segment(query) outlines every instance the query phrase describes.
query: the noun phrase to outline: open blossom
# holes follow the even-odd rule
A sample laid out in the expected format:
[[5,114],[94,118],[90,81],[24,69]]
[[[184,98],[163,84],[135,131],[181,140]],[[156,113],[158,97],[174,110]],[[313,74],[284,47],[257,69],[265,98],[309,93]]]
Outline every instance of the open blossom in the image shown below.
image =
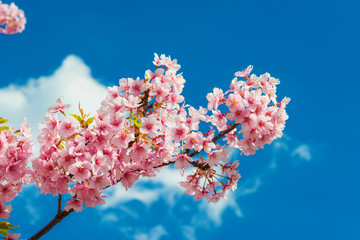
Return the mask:
[[63,97],[59,97],[57,100],[56,105],[49,108],[48,111],[51,113],[55,113],[59,111],[62,113],[64,113],[64,110],[70,107],[70,105],[68,104],[64,104],[63,101]]
[[79,127],[79,122],[76,120],[71,116],[67,116],[62,120],[64,121],[60,122],[58,132],[60,136],[67,137],[71,136],[76,133]]
[[141,129],[140,127],[141,132],[146,133],[152,138],[158,135],[158,131],[161,127],[161,123],[157,120],[155,116],[151,116],[147,118],[143,118],[141,125]]
[[78,212],[82,211],[83,207],[82,206],[82,202],[78,199],[71,199],[66,203],[66,207],[65,205],[64,210],[68,211],[72,209],[73,209],[77,212]]
[[68,171],[73,175],[74,180],[80,182],[84,180],[89,178],[91,175],[90,171],[91,169],[91,164],[88,162],[77,162],[70,166]]
[[8,219],[10,215],[9,215],[12,210],[12,206],[10,205],[2,205],[0,202],[0,218],[7,219]]
[[235,76],[240,77],[245,77],[249,76],[253,68],[252,64],[251,66],[250,64],[245,70],[236,72],[235,75]]
[[226,99],[225,98],[222,90],[218,88],[214,88],[213,93],[208,93],[206,97],[209,102],[208,105],[208,110],[212,110],[213,109],[217,110],[218,106],[222,104]]

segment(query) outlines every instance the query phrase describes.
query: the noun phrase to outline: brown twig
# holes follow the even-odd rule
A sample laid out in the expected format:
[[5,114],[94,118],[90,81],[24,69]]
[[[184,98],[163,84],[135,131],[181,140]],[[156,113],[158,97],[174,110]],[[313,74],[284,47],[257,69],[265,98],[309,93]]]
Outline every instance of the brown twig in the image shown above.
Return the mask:
[[44,227],[30,238],[27,240],[35,240],[39,239],[48,232],[59,223],[66,217],[71,213],[75,211],[72,209],[68,211],[62,211],[61,208],[61,203],[62,195],[59,195],[58,202],[58,211],[54,218]]

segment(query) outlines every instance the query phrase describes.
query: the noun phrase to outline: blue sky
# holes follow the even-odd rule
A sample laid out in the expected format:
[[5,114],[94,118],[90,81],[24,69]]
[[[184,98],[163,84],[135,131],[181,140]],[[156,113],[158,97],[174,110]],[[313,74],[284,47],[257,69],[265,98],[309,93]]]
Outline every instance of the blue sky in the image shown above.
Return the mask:
[[[186,83],[183,94],[187,103],[195,107],[206,106],[206,94],[216,87],[226,90],[235,72],[253,64],[256,75],[268,72],[281,81],[277,91],[280,98],[287,96],[292,99],[287,110],[290,117],[287,123],[284,136],[252,157],[241,156],[238,152],[232,156],[239,160],[242,176],[237,189],[228,199],[215,205],[195,201],[176,185],[179,173],[170,168],[154,179],[143,180],[126,192],[121,188],[112,188],[108,193],[108,204],[94,209],[87,208],[83,213],[72,214],[47,234],[43,239],[128,239],[145,240],[168,239],[213,239],[224,238],[247,239],[360,239],[359,177],[358,136],[359,109],[357,96],[359,88],[360,48],[360,0],[330,1],[288,1],[284,0],[264,1],[96,1],[31,1],[19,0],[15,3],[24,10],[28,22],[23,33],[11,36],[1,35],[0,72],[0,115],[10,119],[12,124],[18,127],[24,116],[28,118],[34,130],[48,108],[60,95],[75,105],[79,98],[87,109],[95,109],[104,95],[106,87],[116,84],[121,77],[142,77],[146,69],[153,69],[152,61],[154,53],[164,53],[179,60]],[[28,238],[55,216],[57,200],[51,196],[40,195],[40,191],[29,185],[14,201],[11,222],[21,225],[19,229],[23,238]],[[79,85],[84,91],[78,93]]]

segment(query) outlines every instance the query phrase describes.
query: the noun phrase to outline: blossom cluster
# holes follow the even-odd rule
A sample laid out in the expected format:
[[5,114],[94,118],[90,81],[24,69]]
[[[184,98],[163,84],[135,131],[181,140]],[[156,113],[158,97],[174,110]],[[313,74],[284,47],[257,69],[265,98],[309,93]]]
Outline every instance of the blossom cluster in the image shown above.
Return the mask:
[[0,25],[6,25],[2,27],[0,27],[0,33],[9,34],[13,34],[22,32],[25,29],[26,19],[23,11],[18,8],[14,3],[9,4],[3,4],[0,0]]
[[[27,183],[27,174],[31,171],[27,166],[29,157],[32,155],[32,147],[33,143],[32,136],[30,132],[30,128],[25,119],[22,124],[20,130],[16,131],[12,127],[0,126],[0,218],[8,219],[12,209],[11,205],[5,205],[5,203],[11,202],[22,189],[22,185]],[[7,121],[0,117],[0,123],[4,123]]]
[[[199,200],[204,197],[213,203],[225,197],[227,192],[235,189],[240,176],[237,169],[239,161],[231,161],[229,147],[239,149],[246,155],[253,154],[259,148],[281,136],[287,116],[285,109],[288,99],[286,98],[278,104],[276,100],[276,85],[280,82],[266,73],[258,77],[250,74],[252,67],[235,74],[244,80],[234,79],[226,93],[217,88],[207,95],[208,108],[196,108],[184,104],[184,98],[181,94],[184,87],[185,80],[179,71],[180,65],[169,57],[156,55],[153,62],[156,67],[155,71],[147,70],[144,79],[121,78],[118,86],[108,87],[108,94],[93,118],[88,116],[79,106],[81,115],[65,114],[66,106],[60,97],[57,104],[49,109],[45,117],[45,123],[40,125],[41,134],[38,138],[41,145],[40,155],[32,159],[32,181],[36,183],[43,193],[49,193],[53,195],[71,193],[71,198],[67,203],[65,210],[81,211],[83,203],[91,207],[104,203],[102,190],[119,182],[128,190],[140,177],[155,177],[159,170],[171,164],[183,174],[187,173],[186,180],[179,184],[185,188],[187,193]],[[211,127],[206,131],[201,131],[200,122],[210,123]],[[184,169],[192,168],[192,175]],[[227,105],[228,111],[220,111]]]

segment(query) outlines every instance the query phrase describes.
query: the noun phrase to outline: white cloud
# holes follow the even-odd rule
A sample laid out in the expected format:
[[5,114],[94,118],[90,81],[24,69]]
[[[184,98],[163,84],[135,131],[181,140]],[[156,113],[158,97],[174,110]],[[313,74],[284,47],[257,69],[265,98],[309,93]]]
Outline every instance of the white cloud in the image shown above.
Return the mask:
[[183,235],[185,238],[185,239],[190,240],[196,240],[195,233],[195,229],[194,227],[185,225],[185,226],[182,227],[182,231]]
[[[120,184],[108,189],[105,193],[108,197],[106,203],[101,207],[105,209],[113,207],[119,207],[123,203],[128,202],[133,200],[137,200],[148,206],[162,198],[167,202],[169,206],[173,206],[176,203],[175,196],[183,193],[184,189],[179,186],[178,182],[184,180],[181,176],[178,170],[170,168],[166,168],[159,172],[155,178],[142,178],[131,187],[128,191]],[[150,182],[153,186],[150,188],[143,186]]]
[[222,215],[227,208],[232,209],[234,212],[238,217],[242,217],[243,215],[240,208],[237,203],[236,200],[235,194],[232,192],[227,195],[227,199],[223,199],[216,203],[217,204],[209,203],[206,201],[202,201],[199,207],[200,207],[201,210],[205,211],[206,214],[209,220],[211,220],[216,226],[220,226],[222,222]]
[[104,215],[103,214],[101,221],[101,222],[105,223],[112,222],[116,222],[118,221],[118,217],[113,213],[108,213]]
[[9,119],[9,125],[19,128],[25,116],[30,125],[35,136],[39,135],[38,123],[43,122],[43,117],[50,106],[54,105],[56,101],[60,96],[64,96],[64,102],[72,105],[70,112],[78,113],[77,107],[80,100],[82,108],[86,111],[94,113],[102,101],[105,97],[107,93],[106,87],[101,84],[91,76],[90,68],[78,57],[73,55],[68,55],[57,70],[50,76],[42,76],[38,78],[32,78],[24,85],[16,85],[12,84],[4,88],[0,88],[0,116]]
[[291,156],[293,156],[291,157],[297,156],[307,161],[310,161],[312,157],[310,151],[309,146],[305,144],[303,144],[299,146],[292,152]]
[[168,235],[166,230],[165,229],[162,225],[157,225],[159,226],[154,227],[148,232],[140,232],[135,234],[133,238],[135,239],[133,240],[158,240],[163,236]]
[[35,184],[27,184],[29,185],[24,185],[22,188],[22,192],[20,193],[18,197],[23,199],[22,200],[24,201],[23,206],[27,212],[28,216],[31,216],[31,220],[29,221],[30,225],[36,225],[40,219],[41,213],[41,209],[36,207],[36,204],[34,207],[34,200],[35,202],[38,198],[42,197],[39,190],[37,189]]

